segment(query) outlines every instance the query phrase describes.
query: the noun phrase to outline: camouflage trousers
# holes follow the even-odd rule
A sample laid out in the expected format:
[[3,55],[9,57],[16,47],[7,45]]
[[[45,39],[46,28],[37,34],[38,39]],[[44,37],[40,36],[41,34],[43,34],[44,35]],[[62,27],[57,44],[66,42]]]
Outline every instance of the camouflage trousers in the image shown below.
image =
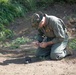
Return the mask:
[[[39,47],[36,52],[36,56],[39,57],[47,57],[48,56],[52,59],[60,59],[64,58],[67,54],[67,50],[66,49],[68,42],[68,38],[66,37],[63,42],[57,43],[49,46],[45,48],[43,48]],[[46,37],[48,38],[44,41],[46,42],[50,41],[54,38],[50,38]]]

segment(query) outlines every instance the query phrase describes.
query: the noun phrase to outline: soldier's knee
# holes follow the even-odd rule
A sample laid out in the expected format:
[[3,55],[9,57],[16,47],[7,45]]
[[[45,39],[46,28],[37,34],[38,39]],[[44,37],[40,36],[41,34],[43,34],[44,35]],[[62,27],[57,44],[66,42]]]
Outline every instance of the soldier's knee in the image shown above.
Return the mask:
[[59,60],[63,58],[64,58],[64,54],[63,56],[62,53],[51,53],[50,56],[51,59],[55,60]]

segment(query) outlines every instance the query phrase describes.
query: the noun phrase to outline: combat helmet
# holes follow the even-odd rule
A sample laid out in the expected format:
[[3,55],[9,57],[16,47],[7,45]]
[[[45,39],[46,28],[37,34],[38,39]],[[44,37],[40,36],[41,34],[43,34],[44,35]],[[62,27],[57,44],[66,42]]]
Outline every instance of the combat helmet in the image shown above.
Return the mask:
[[32,27],[33,27],[37,28],[44,15],[41,11],[38,12],[33,14],[31,18]]

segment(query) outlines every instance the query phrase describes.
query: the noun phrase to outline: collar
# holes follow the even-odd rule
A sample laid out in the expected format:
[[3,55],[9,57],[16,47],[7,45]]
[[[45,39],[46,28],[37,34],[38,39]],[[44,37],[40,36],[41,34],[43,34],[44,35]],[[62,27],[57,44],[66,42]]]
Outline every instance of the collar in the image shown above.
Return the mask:
[[49,23],[49,17],[46,13],[45,15],[46,19],[46,25],[45,25],[46,27]]

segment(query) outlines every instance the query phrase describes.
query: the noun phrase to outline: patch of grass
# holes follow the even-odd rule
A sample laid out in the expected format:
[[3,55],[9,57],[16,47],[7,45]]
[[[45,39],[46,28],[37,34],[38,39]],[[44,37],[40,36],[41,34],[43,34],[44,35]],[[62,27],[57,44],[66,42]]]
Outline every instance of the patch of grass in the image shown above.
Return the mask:
[[8,3],[10,0],[0,0],[0,2]]
[[4,29],[1,31],[0,32],[0,41],[5,41],[6,39],[10,39],[14,36],[14,32],[9,29],[2,28]]
[[13,43],[11,44],[20,44],[18,45],[26,43],[28,41],[23,37],[19,37],[11,42]]
[[73,50],[76,50],[76,39],[73,39],[69,41],[69,48]]
[[7,29],[7,27],[11,21],[12,23],[16,17],[19,17],[24,16],[24,11],[23,6],[17,3],[11,3],[11,0],[0,0],[0,41],[4,40],[8,38],[12,38],[13,34],[13,32],[9,29]]
[[27,43],[31,41],[32,40],[27,38],[21,37],[20,37],[16,38],[16,39],[11,41],[9,44],[7,41],[5,45],[4,43],[4,47],[8,47],[12,49],[16,49],[20,47],[20,45]]
[[29,10],[27,11],[31,10],[35,10],[36,8],[36,0],[12,0],[13,3],[17,2],[18,3],[24,6],[25,7],[24,10]]

